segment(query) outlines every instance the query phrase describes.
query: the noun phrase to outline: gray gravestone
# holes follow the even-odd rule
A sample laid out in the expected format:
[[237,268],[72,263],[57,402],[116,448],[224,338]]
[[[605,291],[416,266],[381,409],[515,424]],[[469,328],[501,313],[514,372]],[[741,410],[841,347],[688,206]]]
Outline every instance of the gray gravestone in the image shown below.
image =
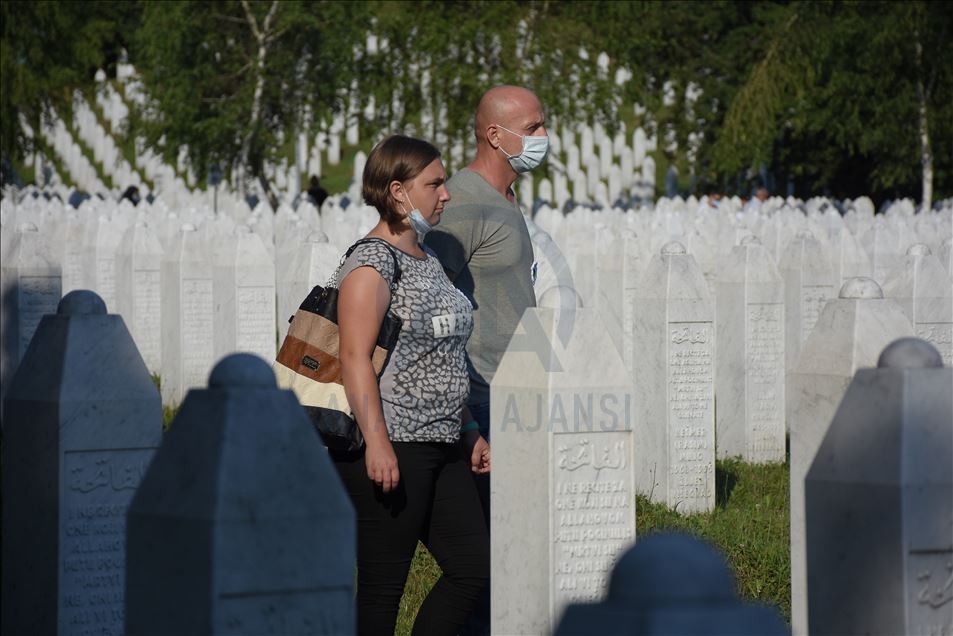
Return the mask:
[[853,375],[859,368],[873,366],[884,347],[897,338],[915,335],[912,326],[894,301],[883,298],[882,290],[873,279],[859,277],[849,280],[840,291],[839,297],[826,305],[807,343],[793,375],[793,392],[787,395],[788,421],[790,432],[790,528],[791,554],[792,632],[798,636],[807,633],[807,626],[804,506],[804,478]]
[[77,634],[118,635],[122,633],[125,564],[125,511],[162,435],[160,395],[120,315],[107,315],[103,301],[91,291],[77,290],[62,298],[56,315],[44,316],[11,384],[5,403],[3,458],[3,606],[2,628],[5,634]]
[[355,632],[354,581],[356,554],[355,513],[325,450],[293,393],[277,389],[272,371],[263,360],[250,354],[234,354],[215,365],[206,389],[190,390],[132,502],[128,522],[127,634],[340,634]]
[[44,236],[38,230],[35,224],[25,222],[18,227],[9,254],[3,254],[3,262],[0,268],[0,397],[1,399],[19,364],[43,315],[54,312],[61,297],[61,270],[50,250]]
[[953,369],[943,368],[940,353],[924,340],[908,337],[891,343],[880,356],[878,368],[858,370],[844,397],[805,480],[809,631],[813,635],[867,634],[876,635],[910,634],[943,635],[953,633],[953,376]]
[[642,539],[622,556],[614,567],[606,601],[598,604],[576,604],[568,608],[555,632],[556,636],[588,636],[595,633],[604,636],[721,636],[780,636],[788,633],[786,626],[776,609],[743,602],[736,596],[734,576],[721,555],[714,549],[698,539],[678,534],[655,534]]

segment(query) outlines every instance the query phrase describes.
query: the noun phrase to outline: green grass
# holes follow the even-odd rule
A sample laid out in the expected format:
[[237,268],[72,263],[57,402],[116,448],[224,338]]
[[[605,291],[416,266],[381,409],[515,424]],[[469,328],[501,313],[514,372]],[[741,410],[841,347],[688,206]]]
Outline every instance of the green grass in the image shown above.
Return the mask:
[[[683,516],[660,504],[655,504],[640,496],[636,497],[637,515],[637,537],[661,531],[682,531],[699,537],[714,545],[724,554],[736,577],[740,595],[747,600],[770,604],[779,608],[785,620],[790,621],[790,590],[788,464],[764,465],[747,464],[739,460],[725,460],[716,462],[716,508],[710,513]],[[418,545],[401,603],[396,632],[400,636],[410,634],[418,608],[440,575],[439,566],[423,546]]]
[[683,531],[709,541],[723,553],[735,573],[740,594],[744,599],[776,605],[786,620],[790,620],[789,492],[789,464],[751,465],[734,459],[716,462],[716,507],[711,513],[682,516],[659,504],[653,504],[641,496],[637,497],[637,537],[659,531],[674,530]]

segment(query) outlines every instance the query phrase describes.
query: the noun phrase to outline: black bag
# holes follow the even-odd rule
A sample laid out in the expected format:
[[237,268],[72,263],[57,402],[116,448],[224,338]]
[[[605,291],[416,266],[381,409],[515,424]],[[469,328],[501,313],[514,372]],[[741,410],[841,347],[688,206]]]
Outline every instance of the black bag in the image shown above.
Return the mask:
[[[337,311],[338,290],[334,285],[340,265],[326,287],[315,286],[291,319],[288,333],[279,351],[273,367],[279,387],[293,390],[329,450],[348,452],[360,450],[365,443],[345,394],[341,373]],[[382,322],[377,341],[371,360],[376,375],[379,380],[395,346],[402,326],[401,319],[389,309]],[[387,246],[394,260],[395,269],[390,291],[392,300],[401,276],[399,260],[393,248],[385,240],[373,238],[359,240],[346,251],[341,266],[358,245],[376,240]]]

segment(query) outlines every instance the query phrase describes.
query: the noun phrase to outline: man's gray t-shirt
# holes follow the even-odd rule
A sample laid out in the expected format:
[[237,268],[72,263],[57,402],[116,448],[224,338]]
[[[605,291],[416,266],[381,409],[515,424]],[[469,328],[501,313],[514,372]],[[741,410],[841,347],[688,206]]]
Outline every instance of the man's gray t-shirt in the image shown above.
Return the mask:
[[518,204],[510,201],[495,189],[478,173],[466,168],[455,174],[446,184],[451,196],[439,224],[426,236],[426,243],[438,256],[443,267],[453,275],[455,284],[474,304],[474,329],[467,346],[471,378],[470,405],[489,402],[489,385],[525,309],[536,305],[532,276],[534,258],[533,247],[525,220]]

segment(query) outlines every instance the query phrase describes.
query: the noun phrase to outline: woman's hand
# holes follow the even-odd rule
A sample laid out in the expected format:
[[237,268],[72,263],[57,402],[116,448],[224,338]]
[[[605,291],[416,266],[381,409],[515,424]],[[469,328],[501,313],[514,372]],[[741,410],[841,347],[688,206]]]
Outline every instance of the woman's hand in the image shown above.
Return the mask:
[[478,474],[489,474],[491,466],[491,458],[490,447],[487,441],[482,437],[478,431],[474,430],[463,433],[462,436],[464,447],[470,454],[470,458],[471,470]]
[[388,493],[395,489],[399,482],[399,473],[398,462],[392,446],[389,441],[385,439],[384,443],[367,444],[365,454],[365,462],[368,476],[377,486],[382,488],[384,493]]

